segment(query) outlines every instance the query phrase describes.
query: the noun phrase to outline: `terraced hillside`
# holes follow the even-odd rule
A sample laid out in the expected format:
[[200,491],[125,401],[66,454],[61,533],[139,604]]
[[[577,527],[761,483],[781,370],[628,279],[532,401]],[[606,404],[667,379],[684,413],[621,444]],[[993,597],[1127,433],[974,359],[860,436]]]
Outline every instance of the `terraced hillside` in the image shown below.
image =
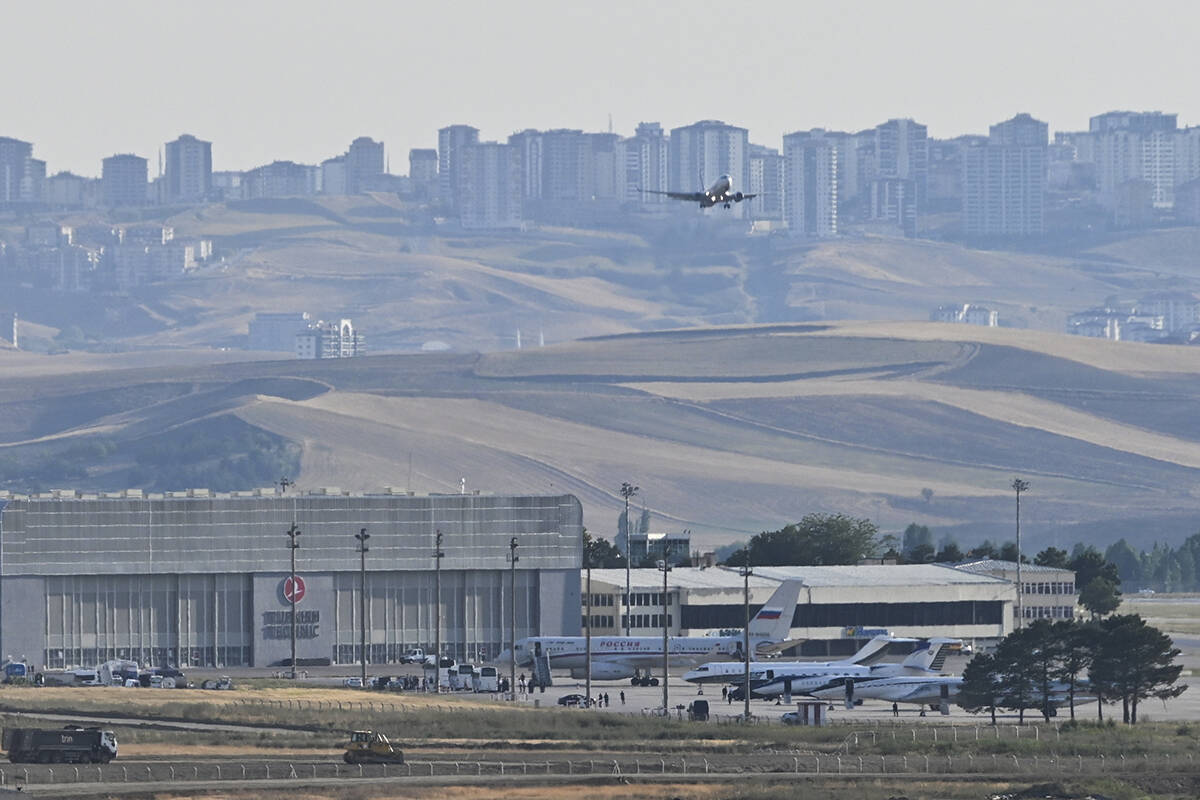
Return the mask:
[[1018,473],[1034,485],[1022,508],[1031,543],[1178,540],[1200,528],[1200,426],[1194,413],[1200,394],[1200,351],[1184,347],[1123,344],[1025,332],[918,323],[848,323],[713,328],[603,337],[561,345],[485,355],[425,354],[322,362],[270,361],[103,369],[115,356],[60,362],[60,371],[22,354],[0,352],[0,480],[7,489],[78,487],[181,489],[201,482],[216,490],[268,484],[286,470],[304,487],[333,486],[361,491],[396,485],[424,492],[471,491],[571,491],[583,499],[588,528],[611,535],[625,479],[639,484],[657,527],[688,527],[702,543],[714,544],[793,521],[809,511],[841,511],[872,518],[893,531],[913,521],[956,533],[961,543],[1010,534],[1013,503],[1007,484]]

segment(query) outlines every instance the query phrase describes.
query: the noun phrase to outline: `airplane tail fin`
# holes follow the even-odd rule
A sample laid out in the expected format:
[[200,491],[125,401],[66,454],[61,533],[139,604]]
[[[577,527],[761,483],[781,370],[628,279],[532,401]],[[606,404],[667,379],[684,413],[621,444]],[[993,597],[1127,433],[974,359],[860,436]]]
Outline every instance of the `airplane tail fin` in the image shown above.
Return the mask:
[[843,664],[869,666],[874,664],[881,660],[887,653],[892,644],[896,642],[910,642],[916,640],[905,638],[899,638],[884,634],[875,636],[850,657],[839,662]]
[[952,647],[956,645],[961,645],[961,640],[952,638],[935,637],[928,640],[923,647],[917,649],[901,662],[901,667],[907,671],[926,672],[940,672]]
[[788,637],[801,587],[801,581],[784,581],[775,591],[767,602],[751,620],[748,629],[752,650],[757,651],[762,644],[768,645],[786,641]]

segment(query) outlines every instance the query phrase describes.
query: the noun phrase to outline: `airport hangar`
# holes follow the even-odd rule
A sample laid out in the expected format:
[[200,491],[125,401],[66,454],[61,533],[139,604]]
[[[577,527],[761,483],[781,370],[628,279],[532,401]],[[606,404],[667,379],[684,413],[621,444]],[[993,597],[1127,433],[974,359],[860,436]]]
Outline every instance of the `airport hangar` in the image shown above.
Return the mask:
[[[582,509],[575,496],[412,495],[408,493],[352,494],[334,489],[285,494],[269,489],[219,495],[203,490],[146,495],[139,491],[89,494],[64,490],[31,496],[0,493],[0,654],[50,668],[92,667],[114,657],[157,666],[273,666],[290,659],[291,609],[283,587],[290,576],[289,526],[299,527],[296,571],[304,586],[297,603],[297,663],[358,663],[360,558],[356,533],[366,528],[368,662],[396,662],[407,648],[434,649],[435,533],[442,532],[440,617],[443,653],[478,661],[498,653],[508,639],[515,578],[516,637],[579,633],[579,580],[582,557]],[[518,541],[517,564],[510,574],[510,541]]]
[[[809,657],[849,655],[878,629],[908,637],[950,636],[973,642],[995,641],[1013,630],[1016,585],[1010,580],[938,564],[898,565],[875,564],[852,566],[753,567],[749,580],[750,614],[755,614],[783,580],[799,580],[802,584],[789,638],[804,641],[789,653]],[[727,631],[744,627],[744,579],[737,568],[713,567],[674,567],[667,573],[668,629],[672,635],[700,636],[716,630]],[[592,569],[591,576],[593,635],[623,634],[621,603],[627,577],[624,569]],[[632,569],[630,581],[632,635],[661,635],[663,573],[657,569]]]

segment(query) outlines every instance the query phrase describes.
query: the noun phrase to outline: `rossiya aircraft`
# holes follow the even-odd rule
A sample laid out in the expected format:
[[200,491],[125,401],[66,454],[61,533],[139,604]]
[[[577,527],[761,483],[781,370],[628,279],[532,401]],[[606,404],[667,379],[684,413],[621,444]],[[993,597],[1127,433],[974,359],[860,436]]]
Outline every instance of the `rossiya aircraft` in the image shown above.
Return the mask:
[[[621,680],[632,677],[634,685],[657,685],[657,679],[649,676],[649,672],[663,666],[663,638],[659,636],[613,636],[593,635],[591,639],[591,676],[593,680]],[[749,626],[749,645],[753,653],[766,654],[791,646],[788,636],[801,586],[800,581],[784,581],[752,619]],[[582,636],[538,636],[518,640],[514,646],[516,663],[524,668],[534,666],[537,659],[545,657],[550,668],[571,670],[572,679],[586,678],[586,639]],[[724,657],[742,659],[743,634],[708,636],[672,636],[667,639],[669,660],[677,665],[694,664],[701,660]],[[496,663],[504,663],[511,657],[507,650],[496,657]]]
[[728,210],[732,203],[740,202],[754,198],[756,194],[747,194],[732,191],[732,180],[729,174],[723,174],[706,190],[695,192],[674,192],[638,189],[644,193],[660,194],[678,200],[698,203],[701,209],[709,208],[717,205],[721,205]]
[[[782,695],[811,694],[837,686],[840,692],[853,691],[846,688],[877,678],[904,675],[927,676],[940,670],[948,651],[962,642],[957,639],[935,638],[913,652],[900,663],[866,663],[855,660],[873,644],[882,639],[886,645],[894,641],[914,641],[889,637],[877,637],[853,657],[839,662],[756,662],[751,664],[751,697],[772,698]],[[734,684],[735,699],[741,699],[743,673],[729,669],[738,665],[713,663],[704,665],[684,675],[684,680],[697,683],[721,682]],[[875,660],[883,655],[885,647],[868,654]]]

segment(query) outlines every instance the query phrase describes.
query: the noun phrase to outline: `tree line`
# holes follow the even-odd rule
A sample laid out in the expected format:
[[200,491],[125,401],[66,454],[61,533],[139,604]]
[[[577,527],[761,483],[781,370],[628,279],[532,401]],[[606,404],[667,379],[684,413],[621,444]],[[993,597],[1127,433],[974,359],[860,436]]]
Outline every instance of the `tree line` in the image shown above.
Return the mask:
[[1128,591],[1144,588],[1167,592],[1200,592],[1200,532],[1188,538],[1177,549],[1157,542],[1150,550],[1136,550],[1123,538],[1109,546],[1105,552],[1105,558],[1116,565],[1121,583]]
[[1166,635],[1135,614],[1111,616],[1089,622],[1037,620],[1002,639],[993,652],[976,654],[964,668],[958,701],[968,712],[989,711],[994,725],[998,708],[1017,711],[1023,724],[1025,709],[1038,709],[1047,721],[1061,704],[1067,706],[1074,721],[1076,702],[1085,695],[1097,698],[1097,719],[1103,720],[1104,704],[1121,702],[1123,722],[1135,725],[1140,701],[1150,698],[1166,700],[1178,696],[1188,687],[1177,682],[1183,666],[1174,662],[1180,652]]

